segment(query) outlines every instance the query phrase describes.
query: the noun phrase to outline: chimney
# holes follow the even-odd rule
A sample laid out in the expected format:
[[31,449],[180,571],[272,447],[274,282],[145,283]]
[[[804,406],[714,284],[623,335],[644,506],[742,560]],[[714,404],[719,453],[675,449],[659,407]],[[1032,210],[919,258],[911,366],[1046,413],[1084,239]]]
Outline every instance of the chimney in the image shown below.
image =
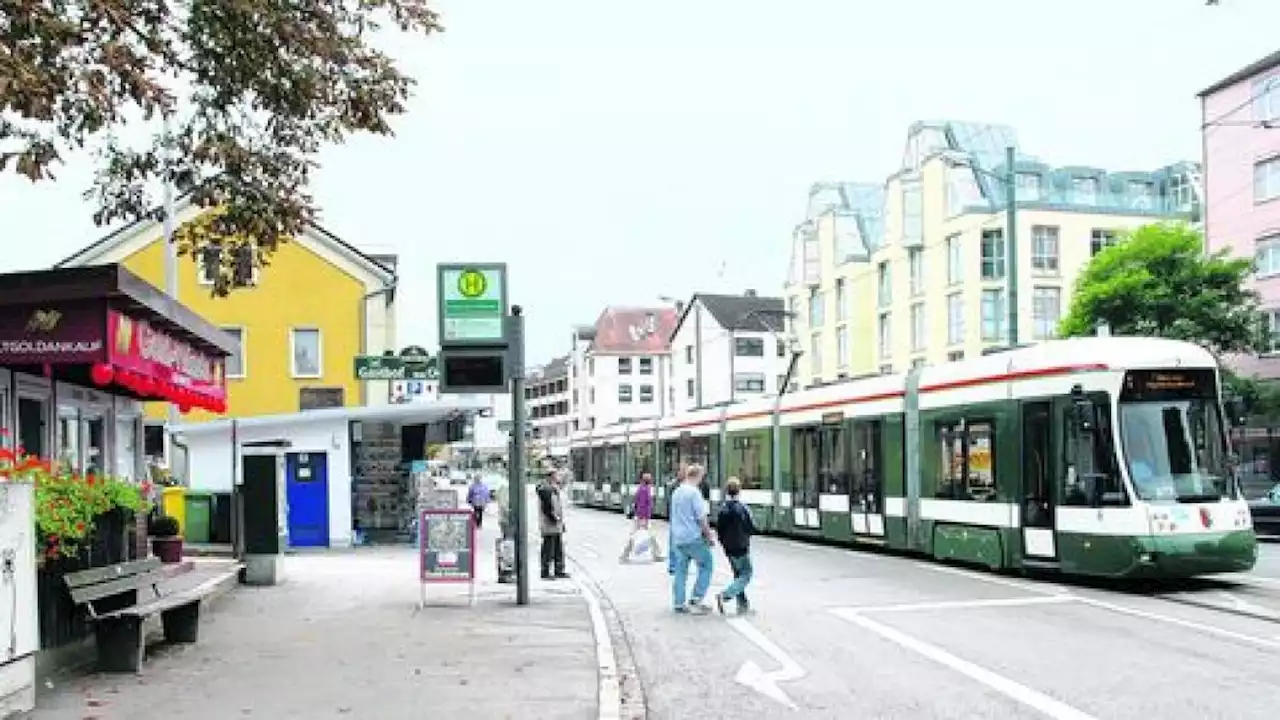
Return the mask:
[[744,297],[753,297],[751,298],[757,297],[757,291],[754,289],[747,289],[744,293]]

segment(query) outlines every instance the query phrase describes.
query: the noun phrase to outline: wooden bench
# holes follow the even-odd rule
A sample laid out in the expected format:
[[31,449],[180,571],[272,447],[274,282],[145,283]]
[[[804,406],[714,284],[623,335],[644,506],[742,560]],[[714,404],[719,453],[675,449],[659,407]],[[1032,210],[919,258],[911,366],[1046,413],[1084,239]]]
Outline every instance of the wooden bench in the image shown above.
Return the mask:
[[164,592],[160,586],[163,582],[193,569],[190,563],[164,565],[155,557],[66,574],[64,580],[76,607],[84,606],[95,629],[99,669],[108,672],[139,672],[145,655],[145,620],[160,613],[166,642],[193,643],[197,641],[201,601],[213,588],[203,587],[174,592]]

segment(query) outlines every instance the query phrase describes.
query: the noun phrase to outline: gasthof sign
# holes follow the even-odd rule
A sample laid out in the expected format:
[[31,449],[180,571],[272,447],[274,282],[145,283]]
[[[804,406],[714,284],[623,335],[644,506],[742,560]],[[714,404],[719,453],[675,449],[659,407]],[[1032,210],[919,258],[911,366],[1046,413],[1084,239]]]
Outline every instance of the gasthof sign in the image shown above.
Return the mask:
[[506,264],[477,264],[438,265],[438,277],[440,337],[443,344],[498,345],[505,344],[504,319],[507,309]]

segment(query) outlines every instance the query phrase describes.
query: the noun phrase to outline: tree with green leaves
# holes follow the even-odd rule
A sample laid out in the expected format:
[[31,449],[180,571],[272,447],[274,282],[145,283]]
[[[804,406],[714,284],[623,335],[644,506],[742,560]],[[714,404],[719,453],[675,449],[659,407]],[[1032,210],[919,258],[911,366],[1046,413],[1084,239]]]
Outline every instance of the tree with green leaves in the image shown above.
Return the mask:
[[[97,225],[161,216],[152,193],[158,180],[190,192],[197,205],[216,209],[177,229],[179,252],[208,254],[211,245],[219,248],[216,293],[227,293],[249,248],[254,264],[262,265],[280,243],[298,235],[318,215],[307,189],[321,147],[340,143],[353,133],[391,134],[390,117],[403,113],[413,83],[374,42],[393,30],[424,35],[441,30],[436,13],[421,0],[0,0],[0,167],[36,181],[48,180],[69,154],[92,150],[98,157],[97,173],[85,196],[95,204]],[[126,143],[119,131],[140,124],[153,129],[142,143]],[[169,130],[160,131],[160,116]]]
[[1202,233],[1185,223],[1159,223],[1140,227],[1094,257],[1078,277],[1068,313],[1059,326],[1060,337],[1094,335],[1098,326],[1105,323],[1114,334],[1163,337],[1194,342],[1217,354],[1254,353],[1270,344],[1257,294],[1245,284],[1254,267],[1252,259],[1231,258],[1225,250],[1206,255]]

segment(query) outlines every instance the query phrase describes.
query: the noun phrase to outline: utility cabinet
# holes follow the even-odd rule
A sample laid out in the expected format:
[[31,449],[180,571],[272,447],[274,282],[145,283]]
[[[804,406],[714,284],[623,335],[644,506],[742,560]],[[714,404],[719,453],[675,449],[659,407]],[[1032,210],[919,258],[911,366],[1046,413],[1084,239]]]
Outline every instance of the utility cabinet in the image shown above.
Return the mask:
[[0,485],[0,719],[33,710],[35,703],[35,663],[39,642],[37,602],[35,529],[33,486],[24,482],[5,482]]

